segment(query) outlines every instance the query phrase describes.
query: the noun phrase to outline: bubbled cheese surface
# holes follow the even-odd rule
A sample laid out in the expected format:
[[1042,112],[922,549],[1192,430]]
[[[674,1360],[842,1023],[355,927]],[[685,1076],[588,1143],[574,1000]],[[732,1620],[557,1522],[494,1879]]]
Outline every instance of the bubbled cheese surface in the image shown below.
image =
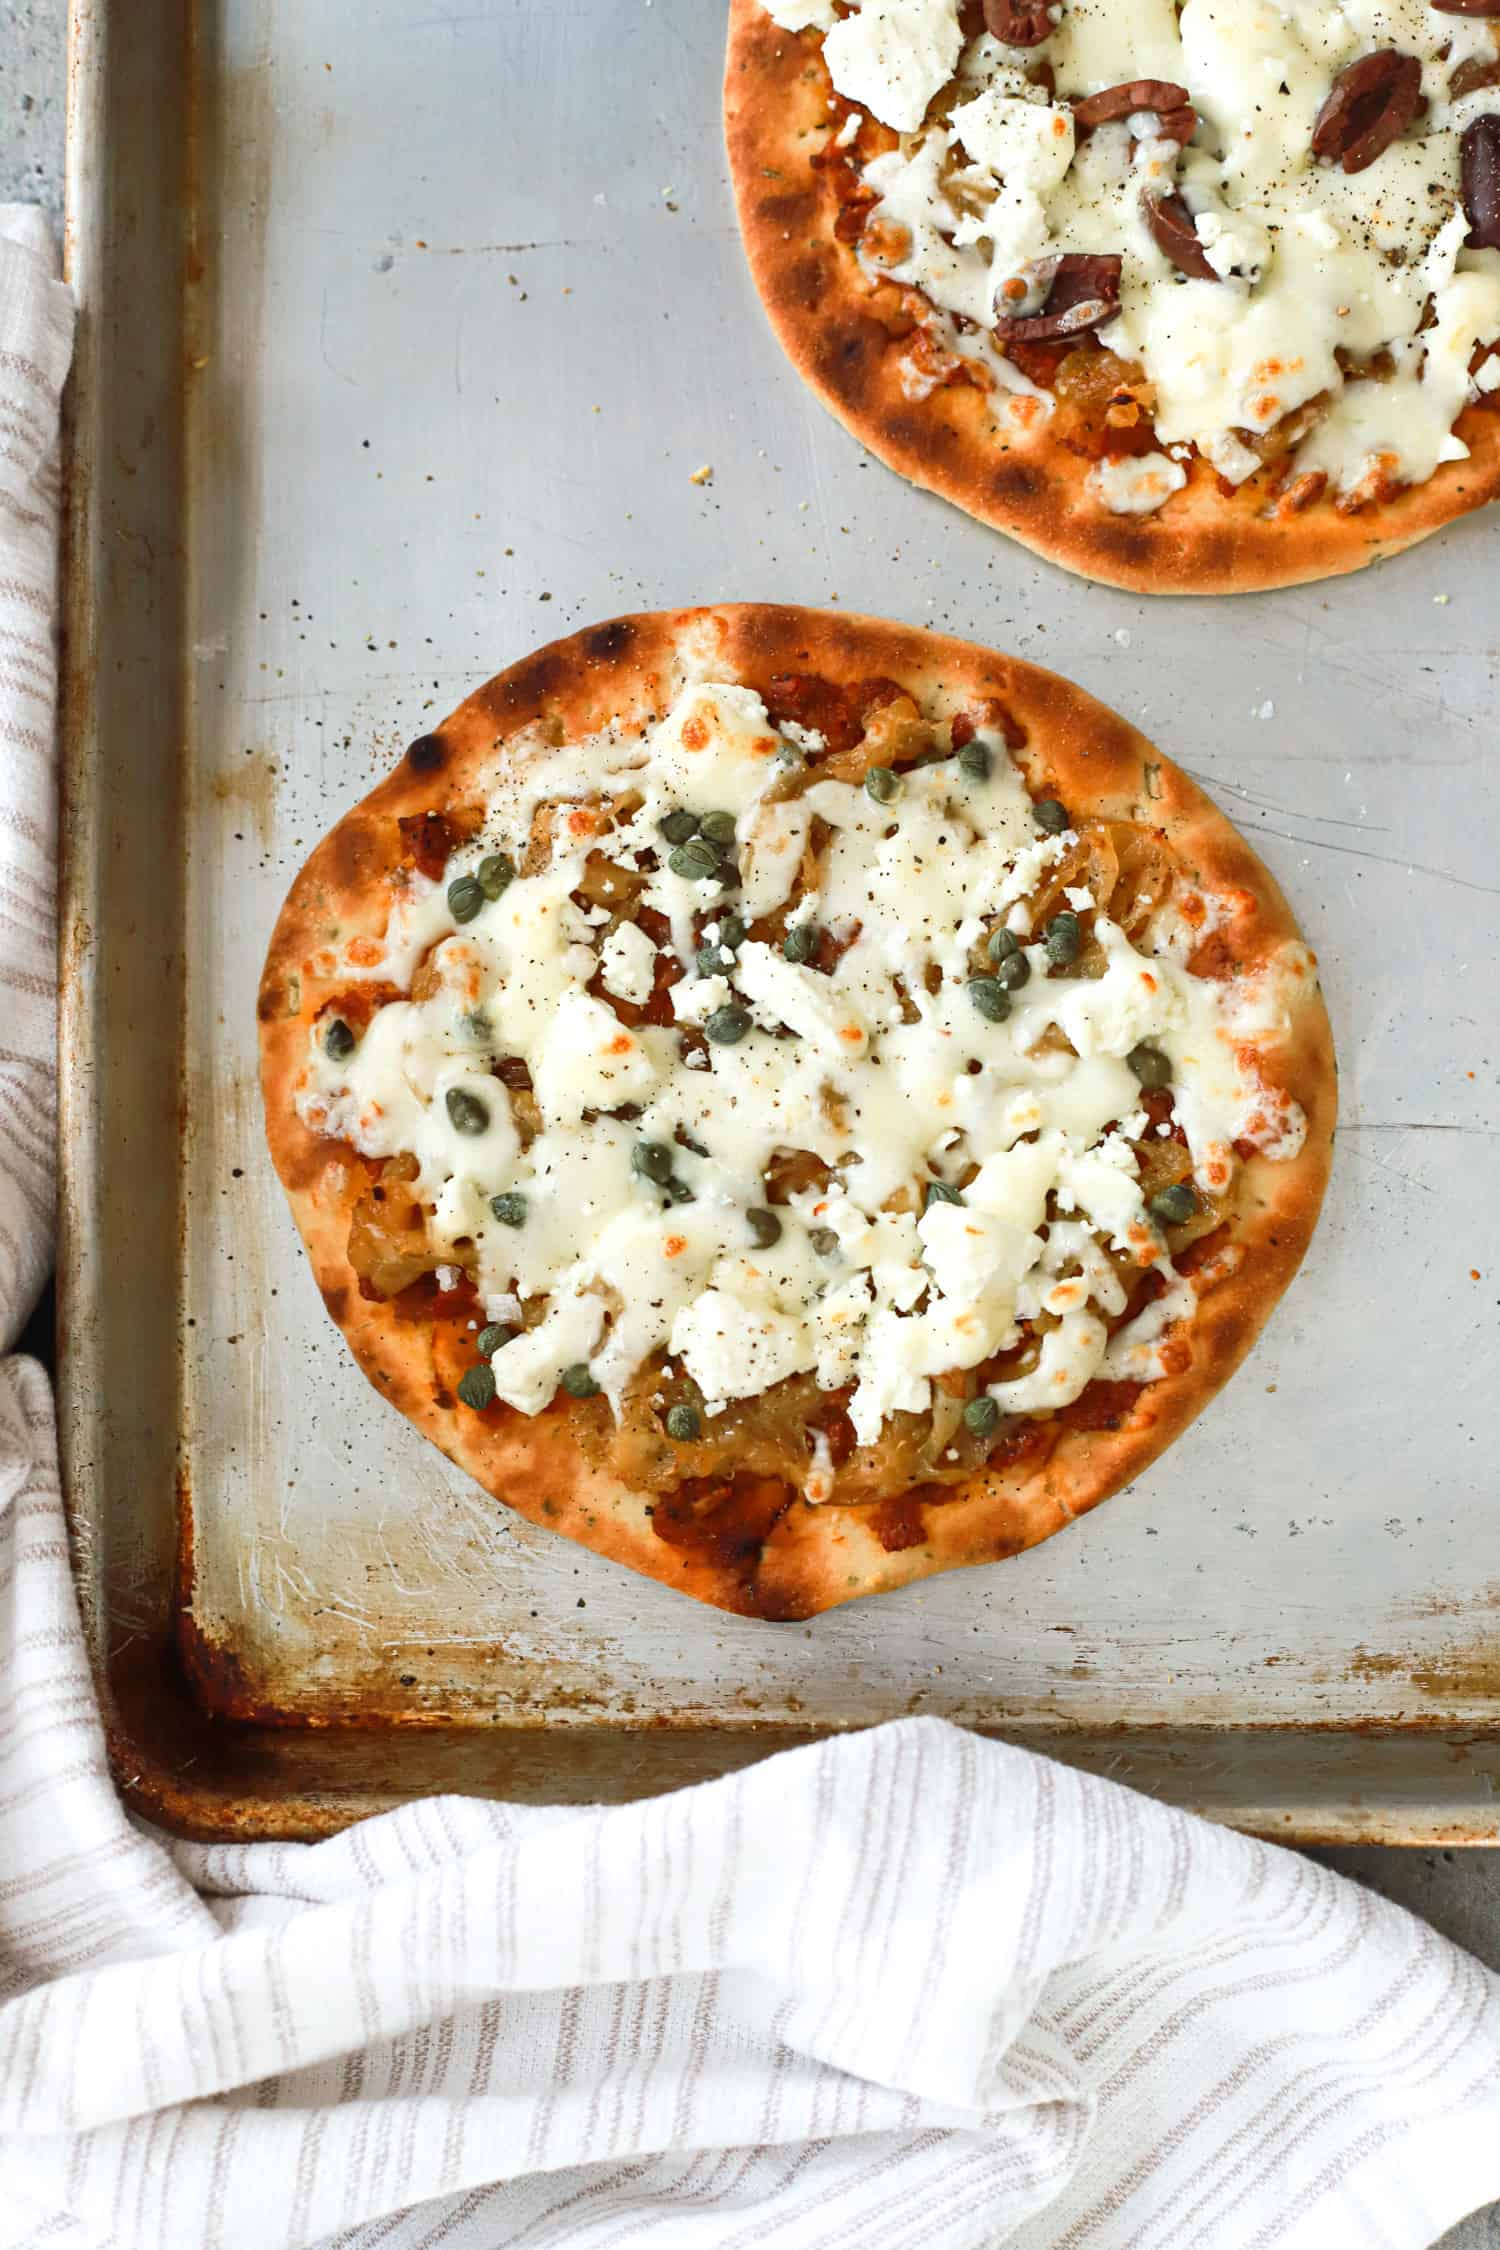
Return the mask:
[[[880,270],[919,287],[937,308],[991,331],[1006,283],[1028,283],[1059,253],[1114,253],[1123,257],[1120,315],[1099,332],[1101,343],[1140,366],[1155,389],[1157,434],[1165,448],[1197,446],[1225,478],[1240,484],[1260,465],[1246,440],[1317,401],[1316,421],[1297,449],[1296,472],[1322,472],[1334,494],[1364,496],[1386,484],[1424,482],[1442,462],[1467,457],[1452,427],[1471,396],[1474,350],[1500,337],[1500,251],[1469,249],[1460,188],[1460,134],[1477,115],[1500,108],[1494,86],[1452,98],[1454,72],[1497,55],[1497,24],[1411,0],[1165,0],[1060,0],[1052,35],[1024,53],[981,35],[941,83],[932,80],[950,31],[952,0],[865,0],[827,33],[824,51],[835,89],[904,138],[863,170],[879,197]],[[1366,169],[1351,175],[1312,157],[1313,126],[1339,72],[1378,48],[1419,58],[1426,111]],[[1187,150],[1161,139],[1150,113],[1076,136],[1070,101],[1146,77],[1185,86],[1201,122]],[[1103,505],[1123,514],[1153,513],[1186,481],[1162,455],[1099,471],[1093,489]],[[1180,193],[1217,280],[1185,278],[1151,238],[1141,198]],[[820,12],[780,0],[775,20],[824,28]],[[986,353],[1008,413],[1015,374]],[[1347,378],[1381,353],[1391,359],[1381,381]],[[924,126],[915,97],[953,89]],[[1022,73],[1041,61],[1053,71],[1052,98]]]
[[[493,1356],[499,1397],[529,1414],[551,1401],[563,1370],[585,1360],[614,1403],[653,1353],[694,1379],[710,1413],[799,1373],[853,1392],[849,1411],[860,1442],[873,1441],[889,1413],[927,1409],[935,1377],[1003,1353],[1046,1314],[1039,1365],[993,1391],[1003,1409],[1028,1412],[1065,1406],[1101,1370],[1149,1380],[1168,1319],[1159,1300],[1112,1336],[1105,1323],[1127,1303],[1108,1249],[1160,1266],[1176,1312],[1185,1295],[1146,1213],[1131,1139],[1147,1131],[1127,1053],[1146,1040],[1168,1053],[1199,1185],[1223,1189],[1236,1136],[1266,1131],[1254,1040],[1284,1025],[1285,986],[1275,965],[1249,993],[1190,975],[1180,917],[1164,911],[1156,950],[1142,952],[1101,915],[1102,975],[1050,975],[1027,899],[1072,838],[1038,835],[1030,798],[999,736],[983,735],[991,771],[975,779],[949,754],[906,772],[892,803],[812,771],[800,798],[765,801],[804,753],[773,727],[757,694],[739,685],[689,684],[658,722],[570,745],[512,744],[489,781],[484,830],[451,859],[442,884],[413,872],[398,892],[373,975],[423,991],[378,1007],[351,1054],[336,1061],[314,1035],[297,1104],[306,1124],[373,1157],[415,1156],[432,1239],[471,1269],[490,1317],[527,1305],[536,1323]],[[764,863],[782,870],[766,891],[785,902],[811,821],[821,822],[816,886],[794,909],[846,947],[830,975],[751,934],[716,947],[728,904],[716,880],[673,874],[657,822],[681,808],[733,813],[742,895]],[[645,878],[642,899],[664,917],[681,975],[672,992],[677,1025],[626,1024],[609,1003],[650,992],[656,952],[645,932],[573,899],[593,850]],[[999,917],[1019,936],[1032,972],[1005,1022],[987,1021],[968,992],[972,947]],[[540,806],[551,825],[552,857],[456,928],[446,884],[499,849],[521,864]],[[772,1158],[795,1150],[821,1157],[833,1176],[779,1206],[780,1240],[758,1248],[746,1213],[766,1205]],[[527,1146],[494,1063],[525,1060],[542,1126]],[[631,1161],[641,1141],[665,1144],[685,1196],[673,1200]],[[730,1004],[751,1026],[731,1045],[683,1032]],[[1294,1153],[1302,1122],[1284,1103],[1275,1112],[1276,1154]],[[490,1209],[495,1195],[524,1197],[525,1224],[505,1225]],[[924,1201],[929,1182],[962,1183],[962,1202]]]

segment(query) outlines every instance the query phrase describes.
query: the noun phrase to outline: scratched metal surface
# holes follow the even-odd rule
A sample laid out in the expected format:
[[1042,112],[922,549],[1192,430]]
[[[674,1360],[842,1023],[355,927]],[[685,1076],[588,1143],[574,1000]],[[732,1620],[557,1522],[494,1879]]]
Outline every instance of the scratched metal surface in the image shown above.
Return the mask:
[[[1500,520],[1475,521],[1365,578],[1229,604],[1153,603],[1075,582],[890,476],[805,396],[766,329],[741,261],[719,137],[722,10],[701,0],[525,6],[524,0],[217,0],[124,40],[100,0],[83,0],[73,76],[72,260],[92,312],[80,364],[71,621],[104,689],[71,670],[67,1090],[73,1216],[64,1279],[76,1346],[64,1418],[76,1524],[93,1560],[95,1633],[113,1645],[163,1629],[166,1526],[156,1494],[178,1465],[191,1495],[195,1627],[230,1663],[234,1693],[285,1712],[594,1728],[601,1742],[648,1719],[711,1728],[839,1726],[915,1709],[1015,1729],[1446,1728],[1454,1739],[1392,1827],[1338,1809],[1380,1789],[1381,1757],[1351,1734],[1323,1741],[1294,1826],[1300,1833],[1488,1833],[1500,1705],[1500,1218],[1495,1137],[1500,929],[1494,720]],[[287,883],[318,835],[422,732],[490,672],[552,635],[626,608],[742,596],[825,603],[942,627],[1053,665],[1118,707],[1204,782],[1273,866],[1321,958],[1343,1066],[1344,1120],[1330,1201],[1304,1272],[1231,1389],[1142,1483],[1033,1555],[789,1628],[717,1616],[504,1515],[369,1394],[321,1309],[263,1149],[254,1074],[254,992],[263,946]],[[141,130],[164,69],[184,107],[184,178],[163,184],[159,129]],[[174,191],[190,214],[182,273],[164,220]]]

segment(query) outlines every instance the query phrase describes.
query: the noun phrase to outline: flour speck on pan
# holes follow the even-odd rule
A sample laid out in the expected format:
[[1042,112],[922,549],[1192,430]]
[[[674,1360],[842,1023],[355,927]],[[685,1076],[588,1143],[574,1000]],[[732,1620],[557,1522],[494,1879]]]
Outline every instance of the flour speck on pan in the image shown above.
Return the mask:
[[523,1514],[704,1600],[762,1617],[794,1618],[949,1567],[999,1559],[1052,1534],[1150,1462],[1233,1371],[1302,1257],[1327,1178],[1335,1101],[1332,1051],[1313,961],[1268,873],[1202,793],[1120,720],[1054,675],[966,644],[868,620],[749,604],[621,619],[545,649],[481,689],[333,830],[296,881],[273,936],[259,1003],[268,1135],[326,1303],[374,1385],[492,1493]]
[[1142,592],[1234,592],[1342,573],[1408,545],[1500,493],[1500,18],[1472,0],[1293,0],[1279,7],[1225,7],[1212,0],[891,0],[732,0],[724,108],[744,241],[763,301],[791,359],[822,400],[889,464],[1072,570]]

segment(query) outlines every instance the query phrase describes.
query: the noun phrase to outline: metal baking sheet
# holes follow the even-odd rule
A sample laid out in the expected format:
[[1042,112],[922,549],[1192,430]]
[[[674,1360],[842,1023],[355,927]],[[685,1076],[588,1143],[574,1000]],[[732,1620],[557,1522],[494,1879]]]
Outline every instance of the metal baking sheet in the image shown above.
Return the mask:
[[[120,1777],[156,1816],[204,1833],[308,1834],[427,1787],[606,1798],[713,1771],[810,1734],[906,1713],[936,1713],[1038,1743],[1235,1821],[1295,1837],[1475,1840],[1500,1835],[1500,1217],[1495,1142],[1500,893],[1494,724],[1500,516],[1474,521],[1363,578],[1231,603],[1151,602],[1076,582],[890,476],[803,394],[761,319],[737,244],[719,135],[722,9],[713,1],[162,0],[77,0],[72,67],[69,265],[82,297],[68,560],[63,1424],[74,1539]],[[316,837],[425,728],[493,670],[555,634],[627,608],[734,596],[818,602],[945,628],[1053,665],[1117,706],[1206,784],[1275,868],[1322,959],[1343,1067],[1344,1118],[1330,1201],[1305,1270],[1236,1383],[1141,1484],[1038,1552],[791,1627],[721,1617],[507,1516],[371,1396],[320,1306],[263,1149],[254,1071],[253,994],[282,891]]]

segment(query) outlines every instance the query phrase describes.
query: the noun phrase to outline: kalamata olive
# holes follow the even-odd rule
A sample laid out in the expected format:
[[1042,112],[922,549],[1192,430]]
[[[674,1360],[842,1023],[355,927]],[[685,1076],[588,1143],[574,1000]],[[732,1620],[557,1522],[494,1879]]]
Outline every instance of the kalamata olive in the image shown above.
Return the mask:
[[1038,342],[1077,336],[1098,328],[1114,318],[1119,311],[1122,265],[1121,255],[1068,253],[1052,261],[1046,296],[1038,313],[1010,318],[1001,308],[996,313],[995,334],[1001,341]]
[[1472,121],[1461,140],[1461,175],[1464,204],[1472,229],[1467,241],[1472,248],[1500,249],[1500,114],[1490,113]]
[[1311,147],[1316,158],[1339,162],[1347,175],[1367,169],[1406,129],[1423,105],[1420,59],[1393,49],[1378,49],[1356,61],[1339,74],[1314,124]]
[[1041,43],[1056,27],[1055,16],[1062,11],[1046,4],[1046,0],[984,0],[984,20],[986,28],[994,37],[1011,46],[1030,47]]
[[1086,133],[1101,125],[1141,113],[1154,113],[1158,119],[1162,137],[1185,145],[1192,139],[1198,120],[1186,88],[1173,82],[1144,79],[1118,84],[1072,103],[1076,131]]
[[1142,210],[1153,239],[1166,257],[1187,277],[1213,281],[1220,279],[1198,238],[1193,217],[1182,197],[1175,192],[1161,197],[1141,196]]

